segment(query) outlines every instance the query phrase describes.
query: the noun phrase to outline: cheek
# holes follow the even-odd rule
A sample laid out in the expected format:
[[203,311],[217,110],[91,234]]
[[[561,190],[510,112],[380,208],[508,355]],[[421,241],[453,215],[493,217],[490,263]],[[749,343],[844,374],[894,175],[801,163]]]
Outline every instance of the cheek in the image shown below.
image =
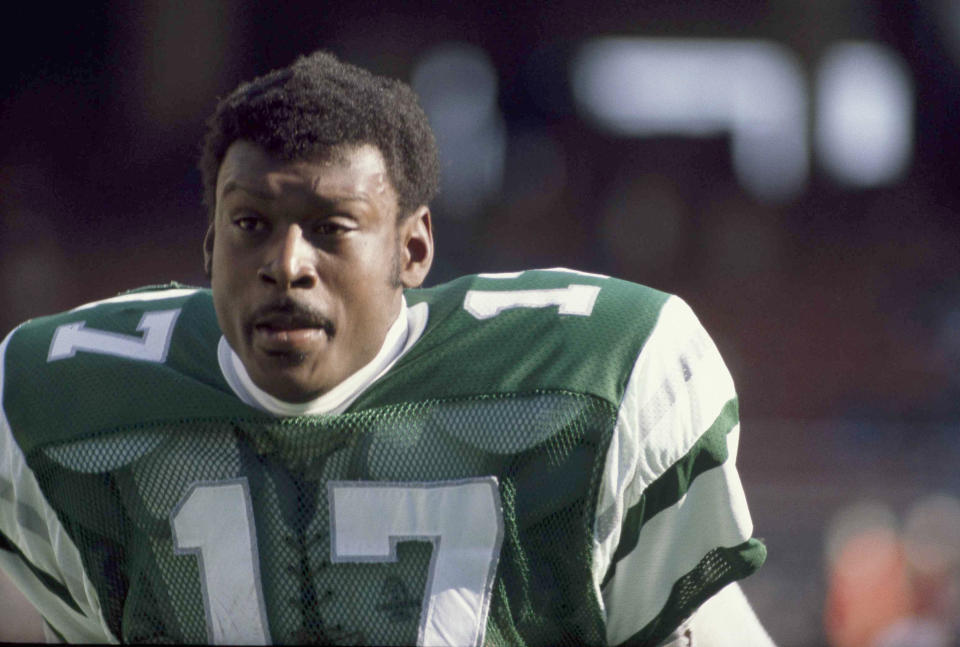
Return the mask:
[[[212,261],[212,272],[210,281],[214,299],[214,303],[221,329],[227,332],[239,325],[239,316],[242,310],[241,303],[242,282],[235,258],[224,248],[215,249]],[[237,340],[227,338],[232,344]]]
[[240,347],[238,338],[235,332],[238,324],[230,318],[230,314],[233,310],[230,305],[231,301],[224,294],[222,288],[216,284],[216,280],[211,282],[213,287],[213,299],[215,311],[220,330],[224,334],[231,346],[235,349]]
[[391,277],[398,262],[399,246],[395,231],[390,230],[380,235],[374,240],[369,241],[363,250],[364,261],[367,265],[369,276]]
[[256,272],[255,260],[249,253],[225,240],[218,238],[214,247],[212,260],[213,280],[219,281],[223,284],[234,284],[242,281],[243,277],[250,274],[251,269]]
[[224,262],[223,257],[215,255],[211,266],[210,284],[216,300],[221,303],[230,292],[230,279],[232,273],[228,264]]
[[[348,254],[338,258],[334,257],[328,267],[332,274],[336,275],[336,281],[347,296],[352,295],[360,299],[371,298],[364,295],[382,294],[380,290],[381,284],[385,283],[392,273],[394,253],[392,249],[384,246],[377,240],[368,240],[358,242],[351,247]],[[321,264],[320,272],[324,272]]]
[[361,335],[368,330],[374,335],[378,334],[385,323],[392,323],[393,315],[392,310],[397,297],[398,290],[395,286],[395,253],[391,247],[370,244],[362,250],[357,249],[357,255],[349,266],[344,266],[338,274],[338,290],[342,297],[350,318],[358,325],[363,324],[363,331],[356,331]]

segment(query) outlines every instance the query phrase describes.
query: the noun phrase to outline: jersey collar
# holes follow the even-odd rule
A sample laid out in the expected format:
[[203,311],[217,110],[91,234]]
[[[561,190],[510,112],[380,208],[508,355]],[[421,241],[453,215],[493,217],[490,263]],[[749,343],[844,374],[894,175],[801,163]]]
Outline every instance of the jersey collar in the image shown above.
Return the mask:
[[218,347],[218,362],[224,378],[235,394],[245,403],[258,409],[280,416],[297,416],[341,413],[372,384],[389,370],[399,358],[403,355],[418,341],[426,326],[428,315],[427,303],[421,303],[409,308],[404,298],[397,318],[388,331],[380,351],[372,360],[331,390],[315,399],[304,403],[292,403],[281,400],[267,393],[254,384],[239,357],[230,346],[225,337],[221,336]]

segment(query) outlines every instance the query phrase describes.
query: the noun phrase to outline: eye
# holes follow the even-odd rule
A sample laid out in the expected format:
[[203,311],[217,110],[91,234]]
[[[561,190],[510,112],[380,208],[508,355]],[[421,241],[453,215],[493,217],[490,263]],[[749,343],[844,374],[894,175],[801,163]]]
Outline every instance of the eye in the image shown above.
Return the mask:
[[323,220],[315,223],[312,228],[314,234],[327,237],[341,235],[350,231],[350,228],[343,224],[337,221]]
[[268,223],[264,217],[252,212],[242,212],[233,218],[233,225],[244,232],[255,233],[260,233],[266,231],[268,227]]

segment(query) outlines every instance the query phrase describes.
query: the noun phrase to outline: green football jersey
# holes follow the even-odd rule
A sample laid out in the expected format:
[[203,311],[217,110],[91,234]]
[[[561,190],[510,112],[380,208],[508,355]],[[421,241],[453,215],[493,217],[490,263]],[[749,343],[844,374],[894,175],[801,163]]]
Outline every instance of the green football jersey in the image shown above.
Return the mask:
[[739,425],[734,384],[711,340],[683,300],[651,289],[602,276],[562,270],[535,270],[518,273],[468,276],[434,288],[405,291],[407,339],[383,371],[361,386],[334,412],[318,415],[277,415],[257,405],[228,369],[233,354],[219,330],[209,290],[174,286],[144,289],[22,324],[0,345],[0,563],[61,637],[69,641],[470,645],[657,644],[721,587],[758,569],[766,550],[755,538],[735,465]]

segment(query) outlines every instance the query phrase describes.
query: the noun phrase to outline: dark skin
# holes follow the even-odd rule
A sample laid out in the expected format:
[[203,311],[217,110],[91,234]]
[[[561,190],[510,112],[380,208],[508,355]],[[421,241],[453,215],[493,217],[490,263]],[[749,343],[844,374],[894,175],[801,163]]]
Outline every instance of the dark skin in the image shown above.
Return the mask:
[[420,286],[428,273],[433,257],[431,217],[426,205],[398,220],[397,197],[378,148],[368,145],[340,147],[310,160],[283,161],[252,142],[241,140],[230,145],[218,172],[215,212],[204,241],[205,268],[210,276],[215,308],[222,331],[256,385],[273,396],[289,402],[305,402],[327,392],[373,359],[401,309],[403,288]]

